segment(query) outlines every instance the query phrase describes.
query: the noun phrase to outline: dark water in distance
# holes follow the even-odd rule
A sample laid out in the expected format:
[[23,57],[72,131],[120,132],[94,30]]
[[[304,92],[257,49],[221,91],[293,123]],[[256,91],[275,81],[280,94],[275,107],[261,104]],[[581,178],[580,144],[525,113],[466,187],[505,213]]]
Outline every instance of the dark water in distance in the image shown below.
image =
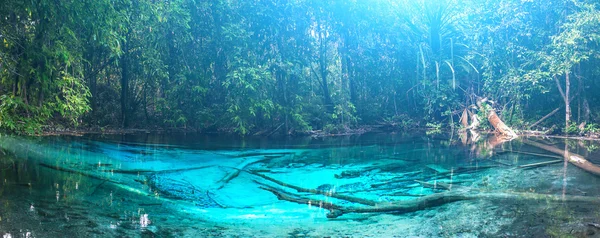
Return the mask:
[[[306,138],[244,138],[225,136],[190,134],[140,134],[136,135],[107,135],[36,137],[0,136],[0,235],[11,237],[307,237],[557,237],[565,236],[584,237],[598,236],[600,232],[593,224],[600,223],[600,178],[562,161],[561,157],[524,144],[519,140],[498,144],[488,139],[469,142],[456,135],[430,136],[426,135],[372,134],[344,137]],[[563,149],[566,143],[570,152],[579,153],[598,165],[597,144],[585,141],[531,139]],[[417,209],[367,212],[355,211],[410,203],[438,196],[459,195],[461,200],[437,205],[429,201]],[[329,204],[333,204],[347,211],[334,219]],[[518,167],[546,161],[557,161],[552,164],[528,168]],[[294,200],[278,199],[277,194],[286,194]],[[362,204],[351,198],[366,200],[377,204]]]

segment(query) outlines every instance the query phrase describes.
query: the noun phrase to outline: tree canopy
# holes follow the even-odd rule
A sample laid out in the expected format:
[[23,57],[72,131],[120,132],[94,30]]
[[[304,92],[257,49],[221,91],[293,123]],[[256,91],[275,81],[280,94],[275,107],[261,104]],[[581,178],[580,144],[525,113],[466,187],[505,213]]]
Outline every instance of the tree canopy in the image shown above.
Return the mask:
[[327,0],[172,0],[94,0],[34,1],[5,0],[0,12],[0,129],[33,135],[47,128],[82,126],[93,128],[182,128],[252,134],[275,130],[287,134],[319,129],[331,132],[342,132],[365,125],[386,125],[401,129],[429,123],[454,126],[464,109],[475,103],[475,97],[487,97],[493,100],[500,116],[511,126],[526,128],[558,106],[566,104],[566,118],[554,117],[540,125],[565,123],[565,131],[574,125],[591,125],[600,119],[600,95],[592,93],[600,89],[599,45],[600,41],[600,4],[591,0],[551,0],[545,1],[499,0]]

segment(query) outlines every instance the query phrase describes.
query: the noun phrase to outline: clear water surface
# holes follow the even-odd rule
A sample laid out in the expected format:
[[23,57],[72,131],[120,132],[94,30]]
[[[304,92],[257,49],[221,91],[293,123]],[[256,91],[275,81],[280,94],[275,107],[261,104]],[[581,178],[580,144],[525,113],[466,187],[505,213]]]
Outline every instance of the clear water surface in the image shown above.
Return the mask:
[[[7,237],[307,237],[546,237],[560,236],[591,237],[600,235],[600,178],[562,161],[561,157],[523,143],[519,140],[498,144],[491,138],[470,142],[456,135],[440,136],[379,134],[346,137],[261,139],[189,134],[172,135],[143,134],[139,135],[108,135],[37,137],[0,136],[0,235]],[[597,144],[587,141],[570,141],[532,138],[539,142],[586,156],[592,162],[598,164]],[[381,210],[401,204],[413,204],[422,200],[418,208],[410,210]],[[437,203],[427,198],[450,195],[461,199]],[[520,166],[549,161],[556,163],[524,168]],[[336,215],[333,206],[342,207],[345,211]]]

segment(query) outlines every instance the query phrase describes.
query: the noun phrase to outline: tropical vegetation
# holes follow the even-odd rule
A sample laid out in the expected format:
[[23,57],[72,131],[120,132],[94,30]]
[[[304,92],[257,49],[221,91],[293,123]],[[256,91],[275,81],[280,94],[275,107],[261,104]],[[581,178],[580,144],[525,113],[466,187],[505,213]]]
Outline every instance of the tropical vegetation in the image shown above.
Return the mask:
[[[370,124],[402,129],[431,125],[458,126],[461,113],[480,97],[488,97],[502,119],[512,127],[540,129],[558,124],[561,132],[578,133],[595,129],[600,116],[600,73],[600,3],[590,0],[362,0],[175,0],[171,1],[139,0],[4,0],[0,11],[0,128],[5,131],[32,134],[58,128],[173,128],[250,134],[273,133],[292,134],[315,130],[341,134]],[[540,123],[534,123],[550,112],[557,113]]]

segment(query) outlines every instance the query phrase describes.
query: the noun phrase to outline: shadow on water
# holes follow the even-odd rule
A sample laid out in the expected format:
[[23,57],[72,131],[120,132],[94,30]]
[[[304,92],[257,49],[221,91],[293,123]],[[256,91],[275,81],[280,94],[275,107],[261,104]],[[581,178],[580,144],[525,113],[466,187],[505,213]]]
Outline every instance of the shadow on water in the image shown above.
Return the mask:
[[[391,236],[435,237],[444,236],[593,236],[600,233],[600,178],[566,162],[561,157],[517,140],[505,142],[493,137],[475,137],[467,135],[405,135],[373,134],[346,137],[261,139],[191,134],[143,134],[139,135],[99,135],[80,137],[61,136],[37,138],[0,136],[0,234],[9,234],[13,237],[91,236],[185,236],[194,237],[217,236]],[[597,165],[600,157],[597,143],[587,141],[531,139],[544,144],[579,154]]]

